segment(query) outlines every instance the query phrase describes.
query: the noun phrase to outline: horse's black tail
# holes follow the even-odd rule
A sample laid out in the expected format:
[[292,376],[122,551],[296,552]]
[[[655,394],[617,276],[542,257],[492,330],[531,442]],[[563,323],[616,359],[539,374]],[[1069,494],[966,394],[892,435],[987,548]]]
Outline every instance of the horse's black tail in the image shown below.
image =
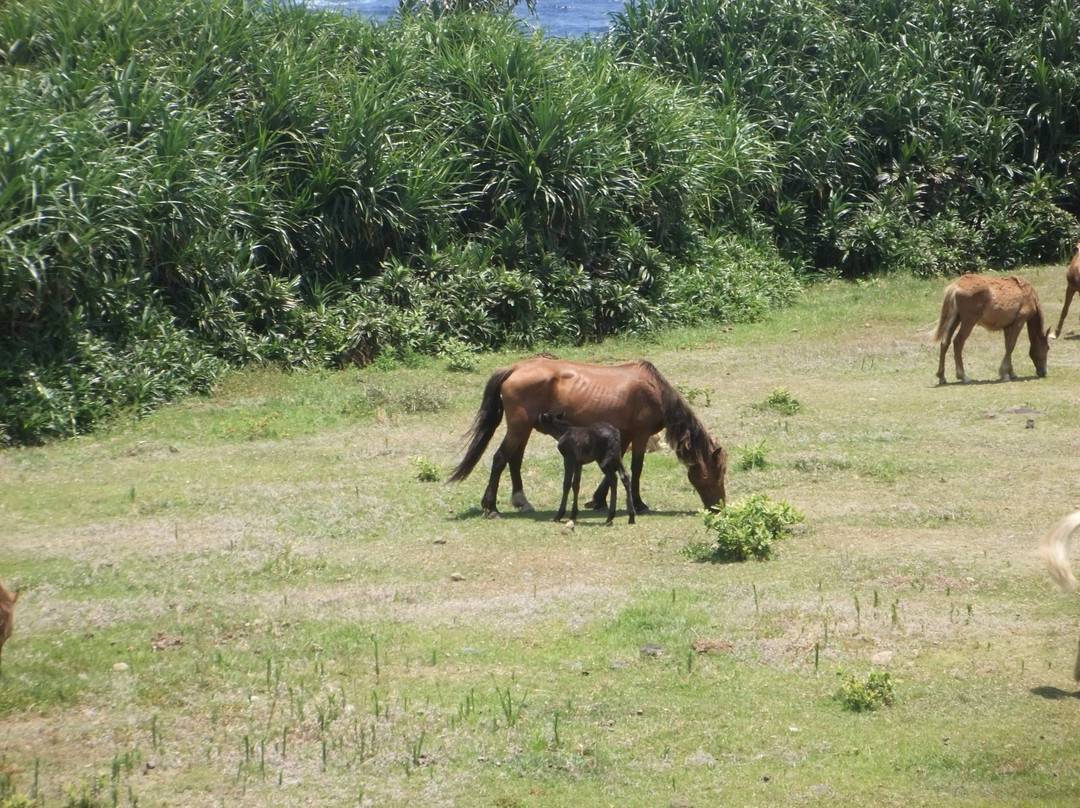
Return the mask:
[[515,369],[511,367],[498,370],[489,378],[484,391],[480,407],[468,432],[469,444],[464,457],[449,477],[448,482],[457,482],[467,478],[485,451],[495,431],[501,422],[503,415],[503,407],[500,394],[502,385]]

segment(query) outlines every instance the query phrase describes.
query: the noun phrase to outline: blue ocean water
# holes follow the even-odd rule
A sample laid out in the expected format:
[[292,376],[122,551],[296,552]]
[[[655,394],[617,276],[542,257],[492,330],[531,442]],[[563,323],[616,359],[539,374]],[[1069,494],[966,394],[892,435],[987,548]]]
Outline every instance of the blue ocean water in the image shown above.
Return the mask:
[[[611,27],[611,14],[623,11],[624,0],[536,0],[534,18],[523,1],[518,5],[517,12],[526,22],[541,29],[548,36],[567,37],[602,34]],[[319,8],[334,9],[358,14],[382,21],[395,13],[399,5],[398,0],[307,0],[308,5]]]

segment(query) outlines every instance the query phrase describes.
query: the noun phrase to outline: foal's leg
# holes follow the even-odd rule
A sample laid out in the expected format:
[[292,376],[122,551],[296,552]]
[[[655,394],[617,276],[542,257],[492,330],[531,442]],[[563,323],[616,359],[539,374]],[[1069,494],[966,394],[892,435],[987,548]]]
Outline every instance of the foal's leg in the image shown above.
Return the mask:
[[[564,456],[564,466],[563,491],[559,509],[553,521],[561,521],[566,512],[567,502],[569,493],[573,484],[574,471],[575,461],[569,456]],[[575,497],[575,511],[576,509],[576,495]]]
[[1005,354],[999,369],[999,377],[1002,381],[1007,378],[1011,380],[1016,380],[1017,376],[1013,369],[1012,362],[1012,354],[1020,333],[1024,326],[1023,322],[1017,321],[1005,330]]
[[571,514],[571,521],[576,521],[578,517],[578,501],[580,484],[582,469],[582,463],[574,461],[574,466],[572,483],[573,493],[573,502]]
[[613,464],[609,461],[600,467],[604,473],[605,480],[610,488],[610,500],[608,508],[608,515],[604,526],[611,526],[613,522],[617,507],[617,498],[618,482],[614,471]]

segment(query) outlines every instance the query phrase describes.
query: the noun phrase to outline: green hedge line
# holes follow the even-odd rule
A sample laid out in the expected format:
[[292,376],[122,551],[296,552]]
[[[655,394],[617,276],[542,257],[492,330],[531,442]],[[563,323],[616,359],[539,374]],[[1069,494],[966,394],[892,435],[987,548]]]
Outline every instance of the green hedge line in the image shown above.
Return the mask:
[[[27,443],[85,431],[124,408],[145,411],[188,392],[207,390],[225,367],[257,362],[323,366],[372,361],[378,356],[584,341],[682,323],[752,319],[796,294],[799,271],[853,274],[896,268],[934,272],[1061,257],[1075,235],[1077,91],[1075,49],[1051,47],[1078,17],[1067,3],[1021,6],[975,48],[968,30],[928,11],[883,11],[756,0],[629,5],[609,39],[548,41],[499,14],[412,12],[383,24],[292,5],[226,0],[7,0],[0,28],[0,443]],[[962,61],[977,51],[982,72]],[[1023,33],[1038,18],[1039,35]]]

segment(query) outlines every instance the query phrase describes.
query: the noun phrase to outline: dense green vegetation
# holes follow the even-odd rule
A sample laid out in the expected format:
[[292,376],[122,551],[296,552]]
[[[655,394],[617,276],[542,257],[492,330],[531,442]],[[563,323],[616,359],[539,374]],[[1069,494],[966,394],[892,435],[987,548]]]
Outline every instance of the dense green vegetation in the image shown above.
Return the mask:
[[633,0],[617,19],[614,40],[622,57],[649,63],[702,89],[720,109],[735,108],[767,133],[780,167],[772,194],[756,196],[757,212],[791,260],[854,275],[894,268],[930,274],[1058,260],[1076,230],[1080,196],[1080,7],[1071,0],[879,0],[868,2],[779,0]]
[[31,442],[84,431],[123,407],[143,412],[175,396],[208,389],[224,367],[255,362],[331,366],[503,346],[579,342],[678,323],[751,319],[795,294],[798,272],[862,274],[897,267],[927,273],[1061,257],[1076,232],[1080,11],[1068,2],[961,6],[779,2],[676,2],[627,6],[610,39],[547,41],[500,14],[413,12],[383,25],[292,5],[249,4],[243,0],[3,0],[0,30],[0,443]]

